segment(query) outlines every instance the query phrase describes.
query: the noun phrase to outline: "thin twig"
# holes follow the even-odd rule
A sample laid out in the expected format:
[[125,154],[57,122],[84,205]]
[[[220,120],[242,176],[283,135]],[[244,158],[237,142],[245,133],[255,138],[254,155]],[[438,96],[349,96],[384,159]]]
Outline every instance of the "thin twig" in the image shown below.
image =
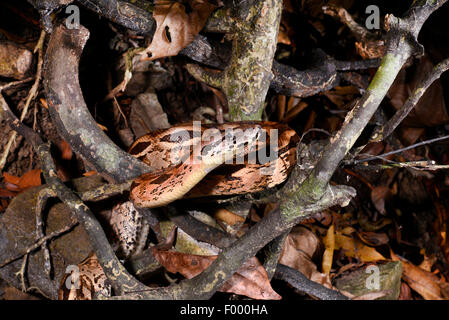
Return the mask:
[[15,273],[16,276],[20,276],[21,282],[21,287],[23,292],[25,292],[27,291],[25,275],[26,271],[26,267],[28,263],[28,261],[29,253],[28,253],[24,255],[21,267],[19,271]]
[[[35,82],[30,90],[25,104],[20,117],[20,121],[23,121],[28,111],[29,106],[31,102],[35,97],[37,93],[39,86],[42,74],[43,56],[43,46],[46,34],[45,30],[42,30],[38,42],[35,47],[34,52],[38,51],[38,59],[37,70],[35,78]],[[18,132],[13,131],[10,137],[0,160],[0,170],[2,170],[6,163],[9,152],[11,147],[14,142]]]
[[350,299],[339,292],[328,288],[309,279],[297,270],[281,264],[278,264],[274,277],[277,279],[284,280],[298,290],[305,293],[322,300],[348,300]]
[[[396,162],[385,164],[371,164],[365,165],[361,164],[355,165],[357,169],[364,170],[383,170],[388,169],[407,168],[422,171],[429,171],[442,170],[449,169],[449,165],[438,165],[432,160],[428,161],[422,161],[400,162]],[[387,160],[386,158],[381,160]]]
[[403,152],[414,148],[432,143],[443,140],[448,139],[449,139],[449,135],[444,136],[420,142],[397,150],[395,150],[379,155],[366,158],[355,160],[351,163],[356,164],[379,159],[381,157],[385,158],[384,157],[395,154]]
[[426,91],[443,73],[449,69],[449,58],[444,60],[435,66],[432,70],[420,83],[413,92],[408,98],[404,104],[385,125],[380,131],[377,137],[373,137],[374,141],[384,140],[391,135],[396,128],[404,119],[417,104]]
[[2,268],[7,265],[28,254],[33,251],[42,246],[42,244],[69,231],[70,230],[78,224],[78,222],[74,222],[69,225],[59,230],[53,232],[43,237],[27,248],[25,252],[19,254],[1,263],[0,264],[0,268]]
[[[38,194],[36,208],[35,207],[36,227],[36,238],[38,239],[44,237],[44,209],[48,199],[51,197],[56,197],[56,193],[52,189],[48,188],[43,188],[45,189],[40,190]],[[44,260],[44,269],[48,277],[50,278],[51,272],[51,262],[49,250],[47,246],[47,242],[44,242],[41,247],[43,252]]]

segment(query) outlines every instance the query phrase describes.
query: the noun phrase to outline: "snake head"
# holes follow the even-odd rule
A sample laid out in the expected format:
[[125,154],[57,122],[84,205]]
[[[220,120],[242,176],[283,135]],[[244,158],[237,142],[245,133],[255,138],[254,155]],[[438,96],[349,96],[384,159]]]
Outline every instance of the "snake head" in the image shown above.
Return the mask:
[[[215,163],[221,163],[232,164],[235,158],[238,165],[240,159],[250,152],[256,150],[258,141],[262,133],[262,127],[258,125],[252,127],[243,129],[239,128],[229,128],[222,134],[220,139],[213,142],[207,145],[203,148],[203,161],[211,161]],[[241,162],[243,164],[243,158]]]

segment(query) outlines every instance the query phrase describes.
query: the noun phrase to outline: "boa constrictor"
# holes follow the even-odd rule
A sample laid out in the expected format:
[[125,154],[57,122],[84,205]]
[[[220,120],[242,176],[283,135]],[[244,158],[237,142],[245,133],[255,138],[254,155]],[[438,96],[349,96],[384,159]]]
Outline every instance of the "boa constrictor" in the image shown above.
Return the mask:
[[[132,184],[130,191],[130,197],[136,207],[152,208],[165,205],[177,199],[221,195],[233,195],[257,192],[273,187],[285,181],[291,169],[296,162],[296,146],[299,140],[294,130],[290,129],[287,125],[273,122],[251,122],[231,122],[219,125],[206,125],[196,126],[191,124],[174,126],[168,129],[154,131],[137,139],[129,149],[129,153],[143,161],[156,170],[138,177]],[[239,158],[245,161],[238,162]]]

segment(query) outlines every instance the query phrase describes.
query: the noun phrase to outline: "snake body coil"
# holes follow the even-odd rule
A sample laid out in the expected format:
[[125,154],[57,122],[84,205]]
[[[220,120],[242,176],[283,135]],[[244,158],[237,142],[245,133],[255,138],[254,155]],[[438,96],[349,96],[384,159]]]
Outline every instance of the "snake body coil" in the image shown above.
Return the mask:
[[299,139],[295,132],[286,125],[273,122],[232,122],[219,125],[179,125],[163,130],[154,131],[136,140],[130,148],[129,152],[152,167],[155,171],[141,176],[134,181],[131,187],[130,197],[136,206],[150,208],[162,206],[183,197],[187,198],[220,195],[231,195],[258,192],[275,186],[285,181],[291,169],[296,162],[296,145]]

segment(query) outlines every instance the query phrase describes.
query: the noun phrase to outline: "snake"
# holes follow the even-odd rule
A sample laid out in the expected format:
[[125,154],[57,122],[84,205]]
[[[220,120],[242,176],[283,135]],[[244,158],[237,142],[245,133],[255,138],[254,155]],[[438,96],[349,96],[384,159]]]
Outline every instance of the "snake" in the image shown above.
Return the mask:
[[296,148],[299,138],[295,131],[285,124],[267,121],[243,121],[218,124],[199,124],[191,123],[176,125],[166,129],[154,130],[137,139],[129,148],[128,152],[151,167],[153,171],[140,176],[133,181],[130,188],[130,199],[137,208],[152,208],[164,206],[178,199],[214,196],[231,196],[257,192],[277,186],[285,181],[296,162]]

